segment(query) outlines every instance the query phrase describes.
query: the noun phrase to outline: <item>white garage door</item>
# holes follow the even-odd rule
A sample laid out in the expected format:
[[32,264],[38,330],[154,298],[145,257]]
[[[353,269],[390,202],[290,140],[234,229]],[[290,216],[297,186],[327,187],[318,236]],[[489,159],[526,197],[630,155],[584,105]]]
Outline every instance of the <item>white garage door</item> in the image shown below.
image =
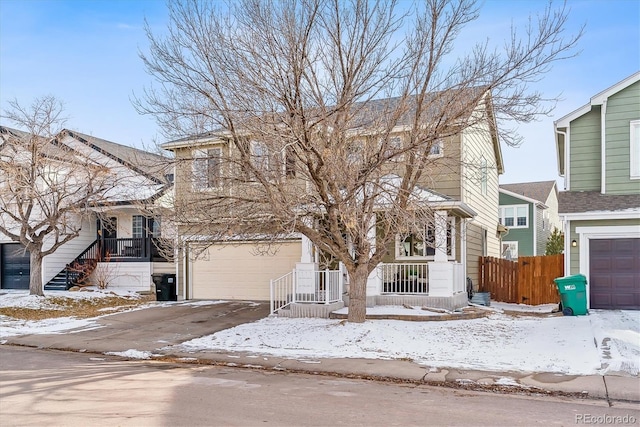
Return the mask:
[[191,287],[190,298],[197,299],[261,300],[266,302],[270,297],[269,283],[271,279],[275,279],[293,270],[301,258],[301,241],[282,243],[275,255],[258,255],[256,244],[250,243],[224,246],[220,245],[210,246],[200,259],[191,262]]

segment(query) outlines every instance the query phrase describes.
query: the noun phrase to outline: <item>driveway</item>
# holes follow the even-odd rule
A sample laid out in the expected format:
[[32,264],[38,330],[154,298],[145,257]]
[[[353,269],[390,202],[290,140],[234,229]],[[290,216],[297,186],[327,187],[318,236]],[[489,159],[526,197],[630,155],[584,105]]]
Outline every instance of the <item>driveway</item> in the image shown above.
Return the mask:
[[152,352],[163,347],[176,344],[266,317],[269,313],[269,304],[265,302],[237,302],[201,303],[190,301],[189,302],[161,303],[151,307],[97,318],[94,327],[57,334],[40,334],[16,336],[7,339],[6,343],[44,348],[83,350],[93,352],[118,352],[133,349]]

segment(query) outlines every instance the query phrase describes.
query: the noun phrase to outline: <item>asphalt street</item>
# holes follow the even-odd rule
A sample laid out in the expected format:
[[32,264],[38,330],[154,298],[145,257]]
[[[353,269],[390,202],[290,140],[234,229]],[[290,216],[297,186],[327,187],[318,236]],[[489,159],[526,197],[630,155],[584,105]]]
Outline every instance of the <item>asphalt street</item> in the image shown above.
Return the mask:
[[600,423],[623,425],[637,425],[640,418],[640,409],[637,404],[617,404],[614,408],[600,400],[496,394],[427,386],[370,381],[272,371],[170,363],[153,361],[125,361],[101,355],[0,345],[0,422],[2,426],[241,426],[273,425],[282,426],[387,426],[464,425],[487,426],[574,425]]

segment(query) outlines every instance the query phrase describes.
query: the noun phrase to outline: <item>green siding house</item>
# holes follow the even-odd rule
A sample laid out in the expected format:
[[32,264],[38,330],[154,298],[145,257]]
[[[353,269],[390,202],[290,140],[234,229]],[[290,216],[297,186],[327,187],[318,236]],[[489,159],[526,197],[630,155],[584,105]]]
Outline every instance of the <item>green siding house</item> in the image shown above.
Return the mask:
[[559,173],[564,179],[565,192],[559,192],[559,214],[564,223],[565,243],[565,271],[569,274],[585,274],[588,284],[588,303],[590,308],[613,309],[640,309],[640,71],[593,96],[587,104],[554,122]]
[[501,250],[501,257],[514,260],[520,256],[531,256],[544,255],[547,240],[555,228],[561,228],[558,212],[558,192],[555,180],[538,182],[507,184],[500,185],[499,192],[499,222],[508,230],[502,235]]

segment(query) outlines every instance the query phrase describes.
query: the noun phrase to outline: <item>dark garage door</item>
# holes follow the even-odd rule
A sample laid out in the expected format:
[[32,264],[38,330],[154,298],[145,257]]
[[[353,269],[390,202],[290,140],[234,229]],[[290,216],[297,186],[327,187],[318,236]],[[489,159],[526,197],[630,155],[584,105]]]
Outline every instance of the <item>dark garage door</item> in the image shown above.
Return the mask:
[[589,243],[589,258],[590,268],[588,285],[590,290],[590,308],[615,309],[640,309],[640,239],[591,239]]
[[13,243],[9,244],[4,244],[0,245],[0,283],[2,289],[29,289],[30,260],[30,255],[28,251],[25,251],[21,244]]

